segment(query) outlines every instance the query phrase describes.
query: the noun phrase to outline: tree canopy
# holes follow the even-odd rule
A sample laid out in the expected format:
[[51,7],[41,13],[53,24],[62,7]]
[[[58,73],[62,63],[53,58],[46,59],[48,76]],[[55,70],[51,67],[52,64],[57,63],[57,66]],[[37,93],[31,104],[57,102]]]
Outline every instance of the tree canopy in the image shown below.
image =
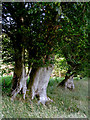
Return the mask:
[[2,15],[3,21],[2,29],[3,33],[3,43],[2,41],[3,47],[3,58],[5,62],[10,62],[14,61],[20,57],[22,52],[22,51],[23,46],[25,50],[25,63],[29,65],[30,67],[31,63],[36,63],[40,66],[41,65],[48,65],[49,55],[53,55],[58,54],[61,56],[65,57],[66,61],[68,65],[68,69],[72,71],[78,72],[82,69],[89,66],[87,66],[88,62],[89,50],[88,51],[89,46],[88,35],[89,29],[88,25],[89,15],[89,3],[65,3],[41,2],[33,3],[35,2],[26,3],[22,2],[22,3],[15,2],[3,3]]

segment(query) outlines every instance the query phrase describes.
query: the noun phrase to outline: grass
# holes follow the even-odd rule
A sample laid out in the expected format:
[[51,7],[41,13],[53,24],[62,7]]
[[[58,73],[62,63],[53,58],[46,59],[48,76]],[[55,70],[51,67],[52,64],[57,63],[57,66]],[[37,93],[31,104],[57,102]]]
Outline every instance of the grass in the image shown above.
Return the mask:
[[10,99],[11,98],[7,95],[10,93],[11,81],[12,77],[8,76],[10,77],[3,77],[2,82],[2,117],[5,118],[87,118],[88,114],[88,80],[87,78],[81,79],[76,79],[76,77],[74,81],[75,85],[75,90],[69,91],[71,90],[66,90],[60,87],[57,87],[57,84],[64,78],[51,78],[47,89],[47,95],[55,102],[46,105],[46,106],[41,105],[43,104],[38,105],[36,97],[33,101],[29,101],[29,98],[25,98],[27,99],[25,100],[22,99],[22,95],[18,94],[15,100],[15,101],[12,102]]

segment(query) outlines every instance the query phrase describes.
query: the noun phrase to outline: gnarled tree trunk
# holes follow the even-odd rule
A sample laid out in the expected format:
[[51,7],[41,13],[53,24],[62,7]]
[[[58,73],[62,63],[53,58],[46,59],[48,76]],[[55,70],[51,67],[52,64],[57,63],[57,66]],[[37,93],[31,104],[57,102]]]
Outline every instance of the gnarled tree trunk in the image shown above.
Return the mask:
[[13,100],[20,91],[22,90],[23,94],[23,98],[25,99],[25,97],[27,89],[27,85],[25,84],[28,82],[26,82],[28,78],[28,76],[26,75],[24,63],[24,49],[22,50],[22,54],[20,58],[20,59],[17,60],[15,64],[15,68],[14,75],[12,83],[13,83],[12,86],[12,95],[11,99]]
[[[75,88],[73,80],[73,75],[74,77],[73,73],[74,74],[73,72],[72,74],[68,76],[66,75],[64,80],[60,83],[59,82],[58,86],[62,86],[66,88],[65,89],[69,88],[70,89],[74,89]],[[68,73],[69,73],[69,72],[68,71]]]
[[25,97],[27,89],[27,84],[26,83],[28,82],[26,82],[28,78],[28,77],[25,72],[25,68],[23,66],[22,71],[22,73],[20,77],[21,78],[18,78],[17,84],[16,88],[12,91],[12,101],[20,91],[23,90],[23,99],[25,99]]
[[68,78],[70,79],[67,79],[66,83],[65,81],[65,89],[69,88],[70,89],[74,89],[75,88],[74,85],[73,79],[73,75]]
[[35,99],[34,98],[37,94],[39,96],[39,100],[38,103],[40,103],[44,104],[48,101],[52,101],[48,96],[47,98],[47,93],[46,92],[49,80],[51,74],[54,67],[54,65],[50,65],[52,66],[44,67],[39,67],[35,68],[33,67],[31,72],[30,75],[30,81],[28,86],[28,90],[29,88],[30,90],[31,99]]

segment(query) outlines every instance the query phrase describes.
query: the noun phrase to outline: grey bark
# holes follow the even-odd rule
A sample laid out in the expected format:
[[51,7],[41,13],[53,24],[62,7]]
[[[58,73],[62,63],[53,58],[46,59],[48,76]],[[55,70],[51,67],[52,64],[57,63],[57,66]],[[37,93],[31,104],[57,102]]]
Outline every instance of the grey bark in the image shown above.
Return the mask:
[[65,83],[65,89],[69,88],[70,89],[74,89],[75,88],[73,80],[73,76],[70,76],[69,80],[68,78],[67,81]]
[[[75,88],[73,80],[73,77],[75,72],[72,73],[72,74],[68,76],[66,75],[64,80],[60,83],[59,82],[58,86],[62,86],[66,88],[65,89],[69,88],[70,89],[74,89]],[[67,74],[70,74],[71,71],[69,70],[68,69]]]
[[[20,70],[20,72],[18,72],[18,76],[19,76],[17,79],[17,81],[16,88],[13,90],[11,96],[12,94],[11,100],[14,100],[17,94],[22,90],[23,94],[23,99],[25,99],[25,97],[27,89],[27,83],[28,75],[26,75],[26,72],[24,64],[24,48],[22,51],[22,56],[21,65],[22,63]],[[16,71],[18,71],[17,69]],[[19,66],[18,67],[19,69]],[[22,68],[22,69],[21,70],[21,68]]]
[[23,92],[23,99],[25,99],[25,97],[27,89],[27,82],[28,76],[26,76],[25,72],[25,68],[23,66],[22,73],[20,80],[18,80],[17,87],[16,88],[12,93],[11,101],[12,99],[13,101],[16,96],[21,90],[22,88]]
[[[51,74],[54,67],[54,65],[53,65],[46,67],[42,67],[36,68],[36,71],[34,67],[34,71],[32,68],[30,79],[31,83],[30,81],[28,89],[29,88],[30,89],[31,99],[35,99],[34,98],[37,94],[39,96],[39,100],[38,103],[40,103],[44,104],[48,101],[49,101],[53,102],[52,101],[48,96],[47,98],[47,93],[46,92],[48,84],[50,77]],[[33,75],[32,73],[33,71]]]

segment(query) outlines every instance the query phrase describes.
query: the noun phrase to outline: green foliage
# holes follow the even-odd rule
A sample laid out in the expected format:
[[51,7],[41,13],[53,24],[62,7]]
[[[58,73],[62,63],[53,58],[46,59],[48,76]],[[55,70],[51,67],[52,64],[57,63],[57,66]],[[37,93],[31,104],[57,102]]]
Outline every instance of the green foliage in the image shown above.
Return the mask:
[[[25,56],[25,63],[30,65],[31,63],[35,63],[41,66],[50,64],[49,61],[49,56],[52,54],[58,54],[63,57],[66,60],[61,62],[63,67],[66,63],[66,67],[65,69],[69,68],[72,72],[74,71],[78,73],[82,70],[83,72],[83,67],[87,68],[86,63],[88,64],[89,62],[88,56],[89,54],[88,48],[89,48],[88,34],[89,26],[88,28],[89,12],[89,3],[56,3],[58,2],[54,3],[53,2],[49,3],[48,2],[36,3],[31,2],[29,3],[22,3],[14,2],[12,3],[3,3],[3,16],[2,14],[3,20],[3,26],[2,24],[3,31],[8,37],[3,39],[3,45],[4,49],[2,50],[6,53],[4,53],[4,58],[6,57],[8,61],[15,61],[15,58],[17,58],[21,55],[22,47],[24,47],[26,51]],[[8,45],[7,46],[4,44],[7,40]],[[5,55],[8,51],[9,56]]]
[[3,49],[2,55],[3,63],[7,63],[8,64],[9,62],[9,65],[11,61],[11,64],[14,60],[14,55],[15,53],[13,47],[12,42],[8,36],[9,35],[3,34],[2,37],[3,38],[2,41],[2,51]]
[[[88,36],[87,28],[88,30],[87,14],[88,6],[87,8],[88,4],[86,3],[87,4],[77,3],[79,4],[75,3],[73,5],[70,3],[62,3],[62,7],[63,13],[65,16],[66,17],[62,20],[60,25],[62,25],[62,29],[59,29],[58,39],[61,39],[58,41],[60,41],[58,45],[59,48],[60,46],[59,52],[58,50],[58,54],[63,55],[64,58],[65,56],[65,59],[68,65],[67,64],[67,68],[73,72],[75,72],[78,74],[80,74],[81,71],[87,72],[84,69],[85,66],[86,68],[89,63],[88,55],[89,55],[88,49],[89,45]],[[66,5],[66,9],[65,7]]]
[[11,85],[12,76],[5,76],[7,77],[2,77],[2,87],[3,85],[2,89],[4,87],[10,89]]
[[[39,64],[43,62],[42,60],[45,55],[48,55],[52,53],[50,51],[52,47],[55,42],[54,38],[53,41],[51,38],[51,42],[49,41],[51,36],[55,33],[54,32],[53,27],[52,27],[55,23],[56,12],[54,7],[51,5],[55,3],[50,4],[48,3],[21,3],[23,4],[15,3],[3,3],[3,29],[6,34],[10,37],[10,40],[12,43],[13,48],[15,52],[15,54],[19,54],[17,55],[21,54],[19,52],[21,48],[22,50],[22,46],[24,46],[24,48],[28,50],[29,60],[28,58],[27,61],[34,62],[39,62]],[[11,18],[7,21],[6,20],[9,16]],[[15,14],[13,16],[12,10]],[[7,22],[10,22],[8,25],[7,26]],[[7,50],[9,49],[6,46]],[[49,48],[48,46],[49,44]]]

